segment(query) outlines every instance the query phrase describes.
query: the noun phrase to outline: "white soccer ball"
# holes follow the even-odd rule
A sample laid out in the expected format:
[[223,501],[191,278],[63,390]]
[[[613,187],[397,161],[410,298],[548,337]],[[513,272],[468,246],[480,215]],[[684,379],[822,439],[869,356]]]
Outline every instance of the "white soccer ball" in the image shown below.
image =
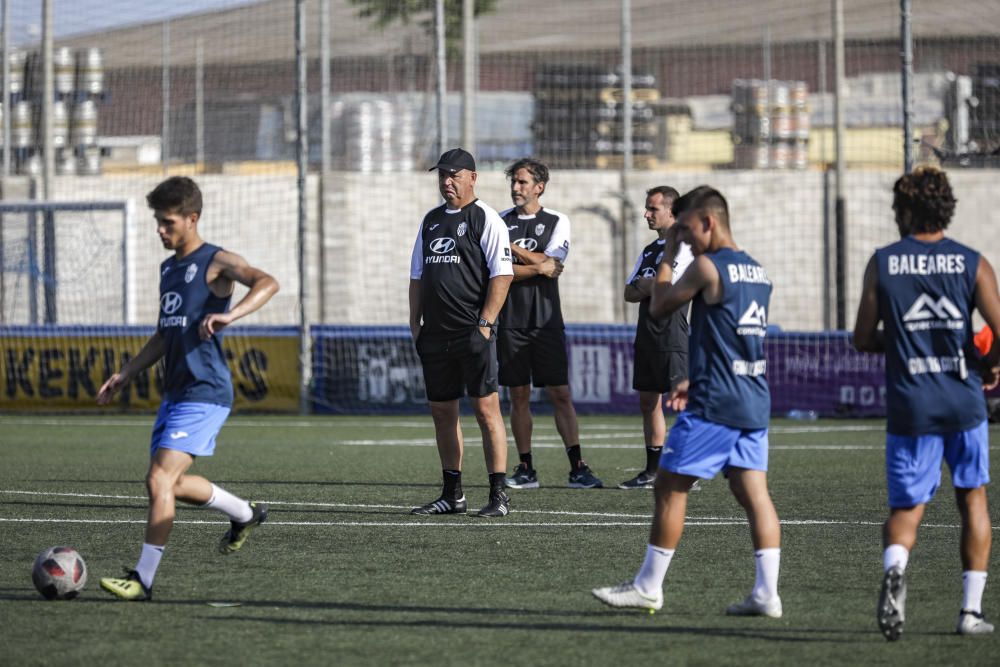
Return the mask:
[[76,598],[87,582],[87,569],[84,560],[74,548],[63,546],[55,546],[41,551],[35,560],[32,572],[32,579],[36,588],[46,599],[53,600],[57,599],[66,600]]

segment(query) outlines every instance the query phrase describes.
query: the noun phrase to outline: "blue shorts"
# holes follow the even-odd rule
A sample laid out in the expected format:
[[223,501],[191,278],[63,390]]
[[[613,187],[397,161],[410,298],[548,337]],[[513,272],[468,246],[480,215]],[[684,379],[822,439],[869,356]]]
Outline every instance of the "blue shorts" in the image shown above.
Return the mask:
[[886,475],[890,508],[907,508],[926,503],[932,499],[940,485],[942,458],[946,461],[952,474],[952,481],[955,488],[970,489],[977,488],[989,483],[988,423],[984,421],[970,430],[949,433],[906,436],[886,434]]
[[736,468],[766,471],[768,462],[768,429],[744,430],[708,421],[684,410],[679,416],[670,430],[659,464],[660,468],[676,473],[710,480],[721,470]]
[[195,456],[211,456],[214,452],[216,437],[230,412],[230,407],[207,403],[191,402],[173,402],[164,400],[161,404],[153,429],[150,446],[150,456],[154,455],[157,449],[162,448],[182,451]]

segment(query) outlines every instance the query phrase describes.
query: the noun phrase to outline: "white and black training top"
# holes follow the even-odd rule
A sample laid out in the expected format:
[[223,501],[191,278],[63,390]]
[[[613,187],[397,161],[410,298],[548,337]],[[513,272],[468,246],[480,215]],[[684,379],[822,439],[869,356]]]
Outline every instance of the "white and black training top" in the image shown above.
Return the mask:
[[497,276],[513,274],[507,227],[495,210],[480,201],[476,200],[459,210],[451,210],[444,204],[429,211],[421,224],[412,253],[410,278],[420,281],[423,327],[422,332],[429,334],[454,333],[468,330],[478,322],[487,293],[489,280]]
[[[650,296],[639,301],[639,314],[636,333],[635,344],[655,349],[674,351],[686,351],[688,347],[688,334],[687,307],[681,308],[660,321],[649,316]],[[665,243],[664,239],[658,239],[648,245],[640,252],[633,270],[625,284],[631,284],[639,278],[655,278],[664,254]],[[682,242],[672,266],[673,272],[672,282],[676,284],[694,258],[689,245]]]
[[[534,277],[512,283],[500,320],[502,327],[513,329],[564,328],[558,284],[558,279],[541,276]],[[517,245],[531,252],[539,252],[565,263],[570,248],[570,221],[565,215],[557,211],[543,208],[533,215],[518,215],[515,207],[500,213],[509,233],[512,245]]]

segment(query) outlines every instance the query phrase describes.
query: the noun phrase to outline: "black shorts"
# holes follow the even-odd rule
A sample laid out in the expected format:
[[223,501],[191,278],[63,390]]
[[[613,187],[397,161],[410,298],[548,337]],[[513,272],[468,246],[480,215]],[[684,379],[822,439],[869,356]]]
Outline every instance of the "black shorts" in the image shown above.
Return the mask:
[[510,387],[532,384],[536,387],[568,385],[568,362],[566,350],[565,332],[561,329],[501,329],[499,337],[499,381],[501,385]]
[[634,353],[633,390],[666,394],[673,390],[679,383],[688,378],[688,355],[687,351],[650,348],[642,345],[635,345]]
[[491,332],[489,340],[483,337],[478,326],[472,326],[469,331],[456,334],[421,334],[416,341],[416,348],[421,360],[427,397],[431,401],[447,401],[459,399],[467,393],[471,397],[483,397],[498,391],[498,364],[496,354],[496,334]]

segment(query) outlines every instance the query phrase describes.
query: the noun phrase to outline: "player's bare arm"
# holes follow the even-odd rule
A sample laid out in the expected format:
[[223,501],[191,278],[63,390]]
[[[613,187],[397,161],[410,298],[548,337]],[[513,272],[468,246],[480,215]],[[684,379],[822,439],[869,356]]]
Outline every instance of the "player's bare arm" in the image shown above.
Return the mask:
[[[549,278],[557,278],[563,272],[563,264],[557,259],[553,257],[542,255],[545,258],[539,262],[526,264],[513,264],[515,282],[528,279],[537,276],[543,276]],[[533,254],[541,254],[539,253],[530,253]],[[518,253],[514,253],[516,257]]]
[[235,253],[220,251],[214,256],[206,277],[213,294],[223,297],[232,293],[234,283],[239,283],[249,288],[248,292],[229,312],[210,314],[203,319],[199,326],[199,336],[206,340],[233,322],[254,312],[267,303],[280,287],[276,279],[262,270],[252,266],[241,256]]
[[147,341],[138,354],[127,361],[118,373],[113,374],[101,387],[97,395],[97,404],[106,405],[111,401],[115,394],[119,391],[141,372],[156,363],[166,352],[160,332],[155,332]]
[[[489,280],[486,298],[484,304],[480,313],[480,317],[492,323],[495,323],[506,299],[509,288],[513,280],[513,276],[508,274],[506,275],[497,275]],[[480,331],[485,338],[490,338],[490,327],[479,327]]]
[[409,285],[408,298],[409,296],[409,323],[412,339],[416,341],[420,333],[422,325],[422,310],[421,287],[421,281],[416,279],[411,279]]
[[994,269],[985,257],[980,256],[979,264],[977,268],[975,292],[975,304],[977,309],[983,317],[993,333],[993,344],[990,350],[982,360],[980,371],[985,389],[991,389],[997,385],[1000,374],[1000,314],[1000,294]]
[[710,304],[719,302],[721,298],[721,280],[715,265],[706,256],[698,255],[676,284],[672,283],[673,274],[671,262],[665,257],[659,266],[655,283],[653,287],[649,312],[651,317],[664,318],[685,305],[700,293],[705,302]]
[[883,335],[878,326],[880,320],[878,304],[878,282],[877,261],[874,255],[870,260],[865,270],[862,293],[858,309],[853,337],[853,343],[856,349],[867,352],[880,353],[885,351]]

